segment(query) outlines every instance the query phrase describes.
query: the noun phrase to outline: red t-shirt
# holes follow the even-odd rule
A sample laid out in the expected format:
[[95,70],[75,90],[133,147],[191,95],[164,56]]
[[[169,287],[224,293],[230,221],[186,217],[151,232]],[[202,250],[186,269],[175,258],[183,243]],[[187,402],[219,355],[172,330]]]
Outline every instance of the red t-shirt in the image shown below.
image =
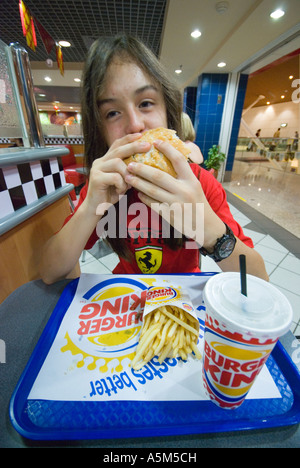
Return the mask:
[[[143,204],[143,208],[142,212],[137,208],[142,206],[132,204],[141,202],[135,190],[130,190],[127,194],[126,205],[129,210],[127,217],[127,237],[125,240],[133,255],[133,261],[129,262],[121,257],[119,263],[113,271],[116,274],[138,274],[142,273],[149,274],[174,273],[191,273],[200,272],[199,265],[199,250],[194,248],[188,248],[187,245],[180,249],[176,250],[171,249],[164,241],[162,237],[162,221],[161,217],[153,216],[152,210]],[[201,168],[196,164],[190,164],[191,168],[193,172],[200,181],[205,195],[210,206],[223,222],[227,224],[238,238],[248,246],[253,248],[253,242],[249,237],[245,236],[241,227],[234,219],[231,213],[226,199],[226,195],[222,186],[211,173]],[[84,248],[90,249],[99,238],[95,229]],[[87,184],[81,189],[79,200],[75,210],[76,211],[85,198],[87,193]],[[66,220],[64,224],[69,221],[71,214]],[[122,233],[124,230],[124,226],[122,226]],[[189,247],[191,246],[191,241],[189,241]],[[122,205],[125,205],[123,200]]]

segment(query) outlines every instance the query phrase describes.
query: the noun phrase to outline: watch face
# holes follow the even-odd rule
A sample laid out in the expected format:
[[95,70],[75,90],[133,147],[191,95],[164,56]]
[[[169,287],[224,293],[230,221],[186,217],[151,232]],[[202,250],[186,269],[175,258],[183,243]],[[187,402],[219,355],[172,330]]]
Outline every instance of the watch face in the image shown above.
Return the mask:
[[233,233],[229,227],[225,224],[226,228],[226,233],[222,237],[218,239],[216,244],[212,253],[208,253],[204,248],[200,250],[201,254],[203,255],[207,255],[215,261],[218,262],[223,260],[230,256],[234,249],[236,244],[236,239]]
[[234,248],[235,244],[235,239],[233,239],[230,237],[229,237],[223,241],[221,246],[219,248],[218,255],[223,259],[227,258],[232,252]]

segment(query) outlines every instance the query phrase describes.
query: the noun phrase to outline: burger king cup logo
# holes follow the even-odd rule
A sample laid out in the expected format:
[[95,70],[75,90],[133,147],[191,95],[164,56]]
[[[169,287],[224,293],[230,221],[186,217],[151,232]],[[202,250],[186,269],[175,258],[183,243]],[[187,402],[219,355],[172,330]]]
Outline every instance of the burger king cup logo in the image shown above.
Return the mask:
[[85,367],[91,371],[99,368],[100,373],[112,372],[121,372],[130,362],[134,356],[140,330],[142,326],[144,304],[146,299],[147,285],[137,280],[128,278],[114,278],[103,281],[92,288],[83,295],[80,308],[70,327],[65,334],[66,345],[60,349],[63,353],[70,351],[73,356],[77,356],[77,368]]
[[265,363],[277,340],[269,339],[261,340],[245,336],[227,329],[207,314],[206,319],[204,348],[203,379],[204,387],[209,397],[219,406],[226,409],[234,409],[239,407],[245,399],[257,376]]

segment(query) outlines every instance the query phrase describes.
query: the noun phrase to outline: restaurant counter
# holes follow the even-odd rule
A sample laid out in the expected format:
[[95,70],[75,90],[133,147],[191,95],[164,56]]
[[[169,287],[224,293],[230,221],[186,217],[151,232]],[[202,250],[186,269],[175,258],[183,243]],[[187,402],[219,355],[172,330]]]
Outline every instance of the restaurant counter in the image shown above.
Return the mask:
[[72,184],[67,184],[65,180],[61,157],[68,154],[69,150],[64,147],[54,147],[26,148],[21,147],[17,148],[12,148],[0,149],[0,178],[1,196],[0,219],[0,235],[5,233],[42,210],[69,193],[73,188]]
[[[149,448],[172,449],[180,451],[181,448],[192,449],[210,447],[282,447],[287,448],[300,447],[300,429],[299,424],[289,426],[264,429],[221,433],[183,435],[156,437],[147,437],[122,439],[59,441],[33,441],[24,438],[16,432],[11,423],[9,415],[9,406],[11,397],[21,375],[56,304],[69,280],[60,281],[52,285],[46,285],[40,280],[35,280],[18,287],[0,306],[0,342],[1,346],[0,359],[0,447],[5,448],[48,447],[75,447],[118,448],[128,449]],[[300,343],[291,332],[282,337],[281,342],[291,357],[296,366],[300,367]]]
[[60,230],[64,221],[71,211],[69,199],[69,192],[74,189],[73,185],[66,182],[61,158],[69,153],[67,147],[38,147],[34,148],[16,147],[0,149],[0,254],[1,258],[0,281],[0,302],[18,287],[32,280],[40,278],[39,267],[39,257],[44,244],[56,232]]

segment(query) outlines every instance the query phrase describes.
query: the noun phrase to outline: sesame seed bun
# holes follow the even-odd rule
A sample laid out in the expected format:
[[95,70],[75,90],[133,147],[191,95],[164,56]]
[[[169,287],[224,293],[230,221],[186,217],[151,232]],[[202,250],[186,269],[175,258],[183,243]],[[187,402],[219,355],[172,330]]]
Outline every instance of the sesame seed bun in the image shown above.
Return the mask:
[[174,148],[181,152],[186,159],[188,158],[188,155],[191,151],[179,138],[176,134],[175,130],[165,129],[167,128],[159,127],[161,128],[152,129],[147,131],[142,134],[141,141],[146,141],[152,144],[152,145],[149,151],[145,153],[138,153],[124,160],[127,165],[131,162],[140,162],[147,165],[157,168],[171,175],[176,178],[177,175],[169,159],[160,152],[154,147],[153,142],[158,139],[160,140],[169,142]]

